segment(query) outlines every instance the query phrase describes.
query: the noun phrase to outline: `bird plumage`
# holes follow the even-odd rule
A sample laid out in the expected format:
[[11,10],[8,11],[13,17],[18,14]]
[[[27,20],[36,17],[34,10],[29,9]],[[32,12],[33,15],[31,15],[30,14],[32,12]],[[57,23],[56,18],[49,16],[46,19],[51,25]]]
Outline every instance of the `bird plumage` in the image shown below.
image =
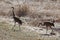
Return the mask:
[[[12,29],[15,27],[16,22],[20,25],[18,26],[22,25],[23,21],[22,23],[22,20],[21,20],[15,16],[14,11],[14,7],[12,7],[13,16],[14,22],[15,23],[13,28]],[[20,28],[20,27],[19,26],[19,28]]]

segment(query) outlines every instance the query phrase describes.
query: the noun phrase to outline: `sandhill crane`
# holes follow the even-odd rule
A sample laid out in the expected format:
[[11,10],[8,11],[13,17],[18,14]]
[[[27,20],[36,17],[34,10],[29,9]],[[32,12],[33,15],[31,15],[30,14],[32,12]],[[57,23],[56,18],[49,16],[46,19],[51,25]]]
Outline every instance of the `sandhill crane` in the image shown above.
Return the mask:
[[15,27],[16,23],[16,21],[19,25],[19,30],[20,28],[20,24],[21,26],[23,22],[21,20],[15,16],[14,11],[14,7],[10,7],[12,8],[13,16],[13,18],[15,23],[13,28],[12,29]]
[[50,22],[46,21],[48,22],[39,23],[38,27],[39,25],[46,26],[46,32],[47,34],[48,28],[51,28],[52,29],[52,33],[53,31],[52,26],[55,27],[54,24],[55,20],[52,21],[54,22]]

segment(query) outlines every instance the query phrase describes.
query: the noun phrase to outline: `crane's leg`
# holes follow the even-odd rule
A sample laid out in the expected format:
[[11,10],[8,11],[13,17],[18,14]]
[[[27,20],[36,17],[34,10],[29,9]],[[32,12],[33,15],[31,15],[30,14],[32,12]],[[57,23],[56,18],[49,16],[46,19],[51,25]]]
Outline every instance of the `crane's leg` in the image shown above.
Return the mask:
[[20,23],[19,25],[19,29],[21,32]]
[[12,31],[13,30],[16,24],[16,22],[14,22],[14,26],[12,27]]

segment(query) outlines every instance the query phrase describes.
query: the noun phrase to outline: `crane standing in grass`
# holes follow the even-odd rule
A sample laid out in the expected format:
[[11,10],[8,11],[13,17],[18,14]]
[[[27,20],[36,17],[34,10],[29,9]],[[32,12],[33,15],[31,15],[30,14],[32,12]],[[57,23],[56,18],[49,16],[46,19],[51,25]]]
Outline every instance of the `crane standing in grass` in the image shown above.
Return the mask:
[[21,20],[15,16],[14,11],[14,7],[10,7],[12,8],[13,16],[13,18],[15,23],[13,28],[12,29],[15,27],[16,23],[16,21],[19,25],[19,30],[20,28],[20,24],[21,26],[23,22]]

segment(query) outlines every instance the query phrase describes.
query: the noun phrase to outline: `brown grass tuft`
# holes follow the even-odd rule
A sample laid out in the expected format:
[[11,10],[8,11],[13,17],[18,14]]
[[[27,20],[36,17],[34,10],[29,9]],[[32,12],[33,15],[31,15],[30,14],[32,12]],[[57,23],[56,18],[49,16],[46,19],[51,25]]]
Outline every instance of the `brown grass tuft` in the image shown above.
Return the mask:
[[29,9],[28,5],[24,4],[22,5],[18,8],[17,15],[17,16],[22,17],[20,16],[25,16],[29,13]]

